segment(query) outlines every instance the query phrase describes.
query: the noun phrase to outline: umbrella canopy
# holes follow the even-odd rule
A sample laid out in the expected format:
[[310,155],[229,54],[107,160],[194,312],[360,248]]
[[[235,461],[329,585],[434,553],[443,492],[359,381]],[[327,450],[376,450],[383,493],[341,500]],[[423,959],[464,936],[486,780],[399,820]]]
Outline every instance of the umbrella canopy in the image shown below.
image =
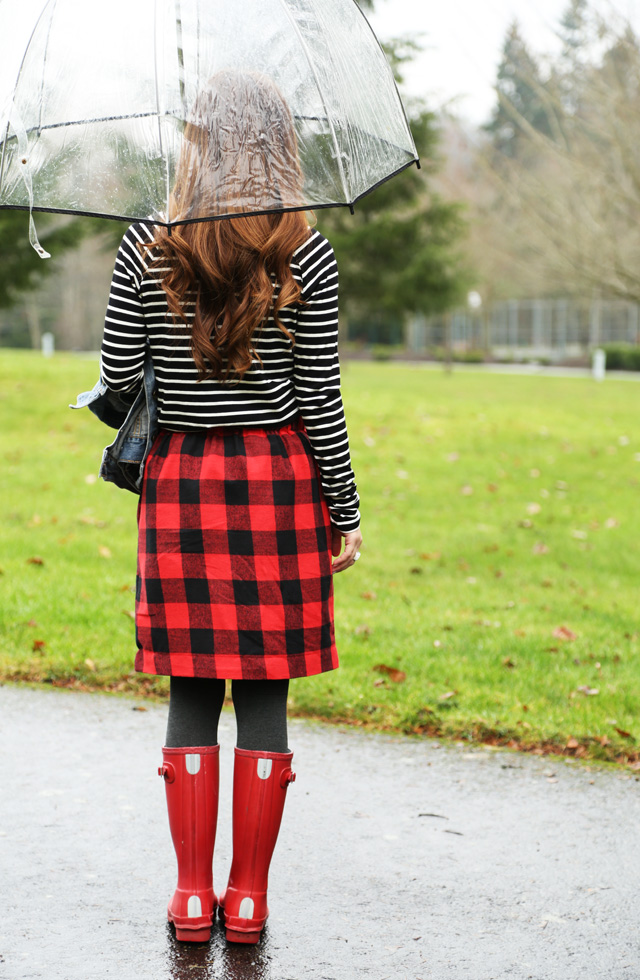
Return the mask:
[[[0,206],[174,224],[241,214],[354,205],[364,193],[419,160],[391,71],[369,24],[353,0],[115,0],[98,4],[69,0],[41,0],[16,78],[5,94],[5,115],[0,130]],[[16,41],[10,18],[18,8],[16,0],[0,2],[0,55]]]

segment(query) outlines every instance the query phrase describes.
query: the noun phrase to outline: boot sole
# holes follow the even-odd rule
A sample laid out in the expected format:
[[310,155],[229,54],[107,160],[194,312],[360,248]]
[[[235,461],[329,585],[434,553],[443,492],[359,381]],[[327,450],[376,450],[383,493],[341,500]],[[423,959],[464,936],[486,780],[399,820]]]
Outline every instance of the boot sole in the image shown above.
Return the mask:
[[228,942],[248,944],[256,944],[259,942],[261,935],[261,930],[254,932],[241,932],[231,929],[226,929],[226,939]]
[[176,927],[176,939],[183,942],[199,942],[201,943],[210,941],[211,928],[206,928],[194,930],[187,930]]

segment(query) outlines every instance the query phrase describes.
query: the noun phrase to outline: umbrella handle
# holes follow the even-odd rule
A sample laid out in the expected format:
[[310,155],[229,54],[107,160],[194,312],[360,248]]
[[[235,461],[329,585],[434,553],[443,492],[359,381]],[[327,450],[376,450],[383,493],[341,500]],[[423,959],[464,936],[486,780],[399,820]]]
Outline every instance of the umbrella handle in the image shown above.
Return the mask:
[[29,237],[30,243],[41,259],[51,258],[50,254],[41,245],[38,238],[33,217],[33,191],[32,176],[28,154],[28,138],[24,124],[15,104],[12,104],[9,111],[9,124],[16,134],[22,177],[27,191],[29,202]]

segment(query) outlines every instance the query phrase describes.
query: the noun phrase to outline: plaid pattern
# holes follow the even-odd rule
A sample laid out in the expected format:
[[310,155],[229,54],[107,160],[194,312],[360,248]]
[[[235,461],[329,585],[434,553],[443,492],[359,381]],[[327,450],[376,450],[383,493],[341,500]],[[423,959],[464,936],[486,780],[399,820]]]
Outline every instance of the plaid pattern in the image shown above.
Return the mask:
[[321,490],[317,467],[301,422],[276,429],[224,428],[187,432],[159,432],[146,464],[138,517],[138,570],[136,594],[136,670],[154,674],[241,679],[278,679],[316,674],[338,666],[334,635],[329,511]]

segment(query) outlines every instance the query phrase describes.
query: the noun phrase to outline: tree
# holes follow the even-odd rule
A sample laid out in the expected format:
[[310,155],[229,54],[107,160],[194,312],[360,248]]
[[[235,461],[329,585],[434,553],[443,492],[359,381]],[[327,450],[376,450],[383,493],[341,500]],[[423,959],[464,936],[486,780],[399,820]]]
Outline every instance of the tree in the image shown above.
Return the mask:
[[[522,78],[544,107],[549,127],[535,125],[536,116],[509,103],[519,144],[516,156],[508,142],[499,151],[489,130],[490,143],[478,150],[473,163],[477,181],[468,190],[475,258],[494,294],[502,297],[569,295],[589,298],[594,294],[640,302],[640,159],[636,150],[640,142],[640,120],[637,109],[640,86],[640,42],[628,23],[605,22],[585,4],[572,4],[569,12],[580,15],[579,27],[570,31],[572,57],[568,59],[565,49],[551,64],[544,80],[532,58],[529,77]],[[498,94],[500,106],[505,94]]]
[[40,242],[54,258],[43,261],[31,246],[29,240],[29,215],[23,211],[0,210],[0,308],[11,306],[21,294],[33,288],[44,278],[56,270],[56,259],[69,249],[77,246],[85,233],[82,222],[78,220],[35,214]]
[[[422,102],[410,106],[409,120],[422,164],[422,170],[410,168],[400,175],[386,182],[356,204],[354,216],[341,209],[319,212],[318,219],[320,230],[325,231],[334,246],[340,271],[343,306],[348,316],[360,318],[378,318],[380,314],[403,319],[406,314],[440,312],[459,302],[467,288],[468,276],[462,262],[459,245],[464,229],[461,205],[446,201],[435,192],[428,179],[436,170],[439,135],[434,114],[426,110]],[[385,48],[397,79],[401,84],[403,67],[414,55],[417,47],[413,39],[401,38],[387,44]]]
[[577,55],[584,46],[588,28],[588,0],[569,0],[569,4],[560,20],[560,34],[563,44],[563,57],[568,60],[575,61]]
[[551,129],[543,82],[539,66],[522,37],[518,24],[514,21],[509,28],[503,46],[502,56],[498,69],[496,89],[497,101],[491,120],[484,128],[491,137],[493,145],[498,154],[513,159],[520,158],[530,145],[526,135],[529,127],[550,136]]

